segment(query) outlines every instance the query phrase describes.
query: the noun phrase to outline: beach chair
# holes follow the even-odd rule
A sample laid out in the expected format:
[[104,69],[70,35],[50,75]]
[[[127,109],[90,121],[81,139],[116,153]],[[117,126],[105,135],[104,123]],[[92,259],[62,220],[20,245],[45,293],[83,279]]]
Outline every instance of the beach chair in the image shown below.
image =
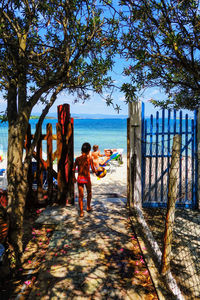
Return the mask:
[[124,163],[123,162],[122,157],[123,149],[117,149],[117,151],[113,153],[110,157],[106,162],[106,163],[103,164],[99,163],[99,165],[103,167],[108,171],[112,172],[113,171],[115,167],[119,167],[119,166]]
[[1,170],[0,168],[0,188],[2,189],[6,189],[7,187],[7,174],[6,169],[2,168]]

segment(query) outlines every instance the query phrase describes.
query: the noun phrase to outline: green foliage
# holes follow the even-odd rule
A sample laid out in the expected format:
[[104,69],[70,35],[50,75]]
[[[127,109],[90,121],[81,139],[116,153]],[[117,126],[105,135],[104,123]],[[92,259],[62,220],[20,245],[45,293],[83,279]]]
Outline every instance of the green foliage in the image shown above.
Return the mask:
[[150,0],[125,0],[121,2],[124,12],[121,16],[121,21],[127,23],[126,31],[124,29],[122,38],[123,50],[122,54],[131,61],[131,67],[125,70],[125,74],[131,78],[131,84],[124,86],[122,90],[125,90],[127,100],[129,93],[131,99],[134,95],[135,89],[139,91],[147,87],[157,86],[163,88],[168,98],[166,101],[151,101],[156,105],[166,107],[185,108],[193,110],[199,107],[200,103],[200,26],[199,1],[195,0],[170,0],[164,1]]
[[[87,0],[83,1],[77,0],[41,0],[35,1],[29,0],[25,1],[21,0],[2,0],[0,6],[0,42],[1,46],[0,51],[0,87],[5,93],[8,103],[8,114],[12,110],[12,119],[17,117],[24,109],[28,109],[29,113],[37,102],[41,101],[51,106],[55,100],[51,96],[56,91],[56,95],[63,90],[67,90],[69,93],[76,94],[79,101],[81,96],[84,102],[88,97],[88,90],[92,90],[97,93],[102,94],[104,88],[109,88],[113,83],[111,78],[107,75],[108,71],[112,69],[114,54],[118,46],[118,22],[113,14],[105,15],[103,10],[105,5],[104,1],[99,1]],[[59,85],[59,92],[56,90]]]

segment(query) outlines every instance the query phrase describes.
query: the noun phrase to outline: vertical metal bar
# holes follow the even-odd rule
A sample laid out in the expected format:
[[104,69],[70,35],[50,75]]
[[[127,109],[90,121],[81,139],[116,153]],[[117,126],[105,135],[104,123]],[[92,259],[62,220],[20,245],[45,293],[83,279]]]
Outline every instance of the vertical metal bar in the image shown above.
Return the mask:
[[141,164],[142,173],[141,176],[142,192],[142,204],[144,199],[145,194],[144,196],[145,179],[145,167],[146,159],[145,154],[146,156],[145,149],[146,138],[145,135],[145,105],[142,101],[141,117],[142,121],[142,126],[141,141],[142,145],[141,146],[142,155],[140,156],[142,157]]
[[144,172],[143,183],[144,191],[143,198],[145,201],[145,194],[146,178],[146,161],[147,157],[146,159],[147,149],[147,119],[145,119],[144,125],[145,123],[144,130],[144,143],[143,141],[144,149]]
[[173,126],[174,130],[174,134],[175,136],[177,132],[175,131],[177,130],[176,126],[177,128],[176,123],[176,110],[174,110],[174,122]]
[[156,117],[156,148],[155,169],[156,167],[155,174],[155,201],[158,202],[158,189],[157,191],[158,184],[157,179],[158,181],[158,143],[159,127],[159,113],[157,110]]
[[188,170],[189,172],[188,167],[188,114],[186,114],[185,125],[185,143],[186,147],[185,152],[185,204],[188,199]]
[[169,173],[170,167],[169,169],[170,161],[170,146],[171,130],[171,112],[172,111],[168,110],[168,134],[167,149],[167,166],[168,170],[167,175],[167,188],[168,190],[169,182]]
[[151,115],[150,118],[150,152],[149,167],[149,197],[148,201],[151,202],[151,192],[152,176],[152,147],[153,141],[152,141],[153,125],[153,115]]
[[195,166],[195,180],[193,196],[192,203],[193,208],[196,208],[197,206],[197,200],[198,184],[198,161],[197,144],[197,115],[198,111],[196,110],[195,109],[194,116],[194,150]]
[[161,160],[161,201],[163,204],[163,173],[164,165],[163,167],[164,159],[164,137],[165,121],[165,111],[163,108],[162,113],[162,142],[161,157],[162,155]]
[[[194,123],[194,119],[192,119],[191,122],[191,136],[192,140],[191,155],[191,160],[192,166],[191,175],[192,181],[191,185],[192,189],[191,198],[192,201],[190,202],[193,202],[193,200],[195,197],[195,148],[194,150],[195,142],[195,132]],[[194,117],[195,119],[195,115],[194,113]]]
[[[127,207],[130,207],[130,118],[127,118]],[[142,181],[142,178],[141,179]]]
[[[181,200],[182,194],[182,151],[180,151],[180,162],[179,167],[180,165],[179,170],[179,201]],[[179,133],[182,138],[182,112],[181,110],[180,112],[180,118],[179,116],[180,126]],[[182,148],[182,139],[181,140],[181,150]]]

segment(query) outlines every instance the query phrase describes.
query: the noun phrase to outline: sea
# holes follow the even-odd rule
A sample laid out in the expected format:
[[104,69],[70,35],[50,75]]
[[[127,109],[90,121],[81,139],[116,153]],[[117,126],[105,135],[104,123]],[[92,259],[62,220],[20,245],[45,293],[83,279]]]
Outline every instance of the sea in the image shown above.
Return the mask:
[[[105,149],[111,148],[118,149],[123,149],[123,154],[126,154],[127,150],[127,119],[123,118],[123,119],[118,118],[116,119],[111,119],[74,119],[74,155],[76,156],[81,153],[81,147],[84,142],[88,142],[93,146],[94,144],[99,145],[99,148],[102,154]],[[0,123],[0,151],[6,155],[7,149],[8,127],[7,123]],[[56,119],[45,119],[43,123],[42,131],[45,135],[46,129],[46,125],[51,122],[54,134],[56,134],[56,123],[59,121]],[[32,134],[34,134],[36,124],[38,120],[36,119],[31,119],[30,121]],[[46,152],[46,144],[44,141],[42,147],[43,152]],[[56,148],[56,141],[54,141],[53,147],[54,152]]]
[[[123,149],[123,154],[127,154],[127,118],[121,118],[74,118],[74,157],[80,155],[81,151],[81,147],[84,142],[87,142],[91,144],[91,146],[95,145],[99,145],[99,148],[102,154],[105,149]],[[169,146],[168,139],[170,139],[170,149],[172,146],[172,140],[174,132],[174,122],[173,118],[169,121],[166,117],[163,124],[161,117],[158,121],[159,132],[165,132],[165,144],[166,150]],[[189,118],[187,123],[184,115],[182,121],[182,128],[180,125],[180,120],[178,117],[175,122],[176,124],[176,133],[180,133],[179,132],[181,127],[183,133],[182,138],[182,143],[184,143],[186,136],[185,137],[186,132],[189,132],[187,139],[190,139],[193,131],[192,122],[192,118]],[[8,129],[7,123],[0,123],[0,156],[2,152],[5,157],[7,151]],[[44,135],[46,132],[46,125],[51,122],[54,134],[56,134],[56,123],[59,121],[55,118],[46,118],[43,123],[42,132]],[[157,126],[155,117],[153,121],[151,125],[151,120],[148,116],[146,119],[148,133],[152,129],[153,132]],[[36,126],[38,119],[31,119],[30,121],[32,134],[34,134]],[[43,141],[42,150],[45,154],[47,148],[46,141]],[[159,141],[162,147],[162,134],[159,134]],[[53,141],[53,151],[57,150],[56,149],[56,141]],[[150,136],[149,134],[146,141],[149,142]],[[155,142],[155,134],[152,141]]]

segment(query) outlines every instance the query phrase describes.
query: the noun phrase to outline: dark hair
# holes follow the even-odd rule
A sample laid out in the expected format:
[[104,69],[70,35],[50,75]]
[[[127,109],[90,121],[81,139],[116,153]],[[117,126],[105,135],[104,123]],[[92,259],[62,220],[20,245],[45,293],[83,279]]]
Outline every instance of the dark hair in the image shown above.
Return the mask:
[[81,149],[82,153],[89,153],[89,152],[91,149],[91,145],[90,144],[86,142],[86,143],[83,144]]
[[97,146],[99,145],[93,145],[93,150],[96,151],[97,151],[99,147]]

